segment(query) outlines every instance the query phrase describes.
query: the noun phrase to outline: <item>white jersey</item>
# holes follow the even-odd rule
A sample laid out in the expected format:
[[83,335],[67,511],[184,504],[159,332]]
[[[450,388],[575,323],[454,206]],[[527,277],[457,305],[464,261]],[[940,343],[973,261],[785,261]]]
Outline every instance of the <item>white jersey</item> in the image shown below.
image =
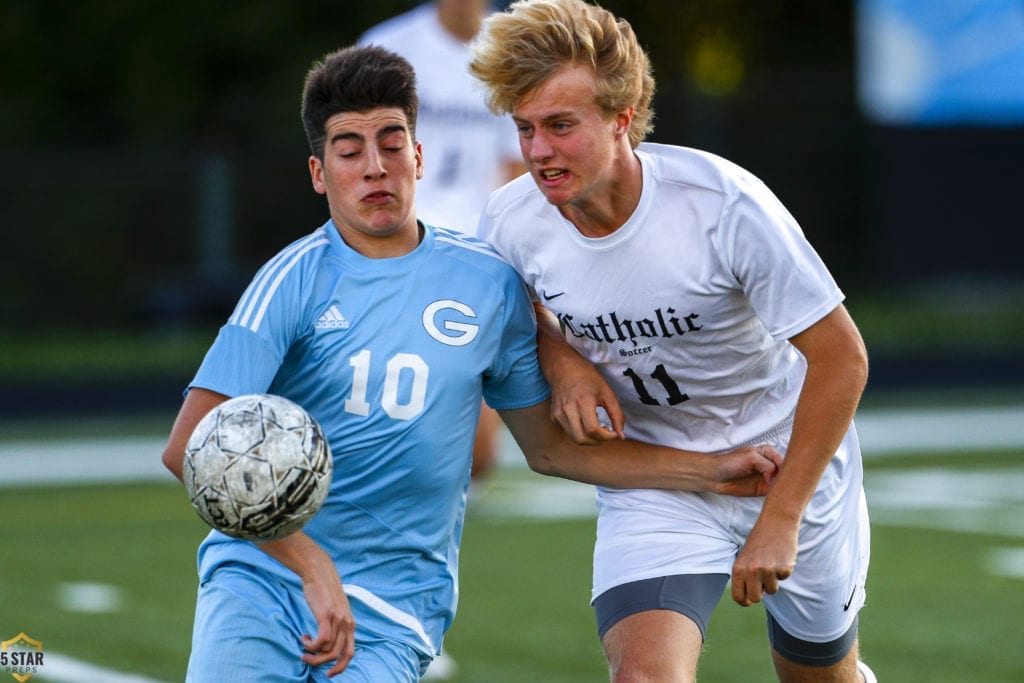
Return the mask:
[[380,45],[405,57],[415,68],[420,105],[415,136],[423,144],[424,176],[418,183],[416,192],[417,214],[425,222],[475,235],[480,215],[489,193],[507,180],[504,176],[504,163],[521,159],[516,128],[509,118],[496,116],[487,108],[483,90],[467,70],[472,56],[469,46],[448,33],[440,23],[435,5],[427,3],[372,28],[360,38],[360,43]]
[[[640,201],[629,221],[609,236],[587,239],[547,201],[530,177],[520,178],[492,194],[481,222],[480,236],[511,262],[539,300],[559,317],[569,342],[596,365],[615,391],[626,417],[625,432],[631,438],[701,452],[727,451],[744,444],[770,442],[784,449],[807,364],[788,339],[812,326],[842,302],[843,294],[789,212],[760,180],[738,166],[709,153],[678,147],[643,143],[636,152],[641,163],[643,181]],[[653,533],[669,546],[673,525],[686,516],[693,496],[667,491],[598,489],[599,518],[594,595],[623,581],[710,569],[651,555]],[[857,449],[838,453],[818,488],[835,487],[850,457],[860,466]],[[628,509],[649,511],[646,519],[618,512]],[[851,495],[860,493],[858,477]],[[713,566],[729,568],[721,559]]]
[[643,171],[643,192],[633,216],[619,229],[605,238],[586,238],[548,202],[529,177],[520,179],[493,194],[482,222],[480,235],[510,261],[540,301],[560,318],[570,343],[598,366],[616,392],[626,414],[628,434],[635,438],[702,452],[726,450],[749,441],[784,420],[795,406],[805,369],[803,358],[787,340],[812,325],[842,302],[843,295],[791,215],[760,181],[734,164],[713,155],[685,148],[643,143],[637,151]]

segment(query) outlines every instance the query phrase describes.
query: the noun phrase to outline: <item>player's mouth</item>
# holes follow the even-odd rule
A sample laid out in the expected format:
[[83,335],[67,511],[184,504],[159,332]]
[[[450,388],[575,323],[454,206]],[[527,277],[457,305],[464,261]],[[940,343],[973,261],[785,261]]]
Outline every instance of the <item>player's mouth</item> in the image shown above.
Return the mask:
[[363,197],[363,201],[369,204],[376,205],[386,204],[393,199],[393,195],[391,193],[382,191],[373,192]]
[[564,169],[543,169],[537,172],[542,180],[546,183],[552,184],[556,183],[560,180],[569,175],[568,171]]

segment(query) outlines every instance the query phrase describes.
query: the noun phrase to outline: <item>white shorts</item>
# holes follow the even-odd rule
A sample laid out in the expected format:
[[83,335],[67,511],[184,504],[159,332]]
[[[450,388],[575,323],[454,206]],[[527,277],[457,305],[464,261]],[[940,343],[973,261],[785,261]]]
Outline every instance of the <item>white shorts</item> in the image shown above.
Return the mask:
[[[760,514],[763,499],[674,491],[601,489],[598,493],[597,539],[594,553],[593,598],[618,585],[651,578],[683,574],[731,574],[736,556]],[[793,575],[781,582],[778,593],[764,596],[765,607],[780,626],[793,637],[812,642],[830,642],[848,632],[865,600],[865,584],[870,555],[870,529],[863,489],[863,472],[856,430],[851,426],[807,507],[800,528],[797,561]],[[769,443],[784,454],[790,431],[770,433],[757,443]]]

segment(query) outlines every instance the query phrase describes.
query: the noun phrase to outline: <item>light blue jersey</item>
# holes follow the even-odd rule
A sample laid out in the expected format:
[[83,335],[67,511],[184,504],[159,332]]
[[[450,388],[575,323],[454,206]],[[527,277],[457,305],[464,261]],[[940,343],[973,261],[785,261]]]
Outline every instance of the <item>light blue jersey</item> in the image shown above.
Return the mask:
[[[281,251],[258,272],[208,353],[191,385],[231,396],[262,392],[280,394],[301,404],[321,423],[334,455],[334,481],[324,507],[304,528],[334,559],[359,626],[401,641],[431,656],[437,655],[456,608],[458,561],[474,435],[482,396],[495,409],[513,409],[538,404],[549,395],[536,358],[535,321],[530,299],[516,272],[483,242],[426,225],[422,244],[404,257],[369,260],[346,245],[331,222]],[[220,566],[239,563],[256,568],[299,590],[299,578],[252,544],[212,532],[199,549],[199,577],[204,581]]]

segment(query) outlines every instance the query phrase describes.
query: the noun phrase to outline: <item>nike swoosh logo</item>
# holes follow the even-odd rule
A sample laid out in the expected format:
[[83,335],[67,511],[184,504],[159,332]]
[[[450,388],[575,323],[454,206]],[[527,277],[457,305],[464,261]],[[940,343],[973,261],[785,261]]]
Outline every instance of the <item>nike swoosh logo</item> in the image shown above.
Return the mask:
[[856,588],[855,586],[848,600],[843,606],[843,612],[848,611],[851,605],[853,600],[856,593]]
[[542,296],[545,301],[549,301],[561,296],[565,294],[564,291],[549,296],[545,293],[542,292]]

